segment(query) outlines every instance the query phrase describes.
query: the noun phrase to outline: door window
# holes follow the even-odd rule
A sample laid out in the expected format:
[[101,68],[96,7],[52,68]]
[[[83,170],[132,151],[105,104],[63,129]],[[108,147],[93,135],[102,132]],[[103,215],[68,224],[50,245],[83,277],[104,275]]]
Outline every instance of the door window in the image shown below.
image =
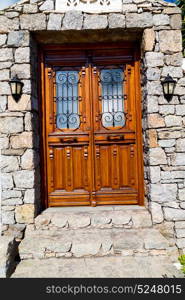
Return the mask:
[[100,74],[101,90],[102,90],[101,94],[102,108],[102,122],[103,126],[107,128],[110,127],[122,127],[125,125],[124,108],[124,101],[123,82],[124,76],[123,69],[103,69]]
[[78,128],[80,124],[79,107],[78,86],[79,80],[79,72],[77,71],[71,71],[67,70],[65,71],[57,71],[56,74],[56,104],[57,102],[56,110],[57,108],[56,117],[56,125],[58,129],[76,129]]

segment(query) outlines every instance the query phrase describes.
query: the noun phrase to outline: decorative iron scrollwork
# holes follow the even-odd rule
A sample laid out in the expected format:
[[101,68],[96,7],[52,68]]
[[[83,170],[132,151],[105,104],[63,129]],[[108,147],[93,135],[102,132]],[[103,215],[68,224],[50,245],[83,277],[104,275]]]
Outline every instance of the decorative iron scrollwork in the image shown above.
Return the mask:
[[80,127],[80,116],[78,111],[79,109],[79,102],[82,98],[78,96],[79,73],[78,71],[77,71],[57,71],[56,74],[56,101],[57,105],[56,124],[57,128],[62,129],[76,129]]
[[126,120],[124,110],[124,106],[123,83],[123,70],[121,69],[102,69],[100,75],[100,79],[102,94],[99,98],[102,102],[102,124],[105,128],[114,127],[124,127],[125,125]]

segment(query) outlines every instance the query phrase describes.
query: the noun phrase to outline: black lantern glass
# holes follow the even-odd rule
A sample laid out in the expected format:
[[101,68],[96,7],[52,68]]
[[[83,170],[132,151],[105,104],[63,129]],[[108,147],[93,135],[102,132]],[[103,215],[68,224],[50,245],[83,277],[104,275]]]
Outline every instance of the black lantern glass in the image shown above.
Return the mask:
[[170,102],[173,96],[175,87],[176,85],[176,81],[168,74],[166,78],[164,79],[165,80],[161,82],[162,84],[164,96],[168,102]]
[[17,76],[16,74],[15,78],[14,76],[9,83],[10,84],[11,92],[12,96],[17,103],[20,98],[22,94],[22,89],[24,85]]

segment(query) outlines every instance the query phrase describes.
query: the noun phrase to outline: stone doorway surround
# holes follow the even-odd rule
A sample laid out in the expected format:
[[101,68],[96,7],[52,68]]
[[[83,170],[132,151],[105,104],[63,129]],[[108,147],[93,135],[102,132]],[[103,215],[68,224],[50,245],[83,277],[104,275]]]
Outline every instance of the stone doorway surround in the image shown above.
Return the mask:
[[[123,40],[139,40],[141,45],[141,77],[143,113],[143,138],[145,173],[145,205],[151,213],[153,222],[175,237],[177,246],[181,249],[185,248],[185,141],[184,129],[185,125],[185,81],[181,67],[182,61],[181,12],[179,8],[172,4],[159,0],[122,0],[119,9],[91,13],[71,10],[67,12],[56,10],[56,0],[37,1],[33,0],[24,0],[0,12],[0,131],[1,153],[1,215],[2,233],[7,234],[14,234],[21,237],[20,232],[24,231],[26,225],[34,222],[34,217],[41,211],[40,194],[40,146],[38,80],[38,55],[39,43],[64,43],[75,42],[79,35],[84,38],[91,36],[91,41],[97,41],[98,34],[112,41]],[[177,82],[174,98],[168,105],[162,94],[161,80],[169,73]],[[11,96],[8,81],[16,73],[24,83],[23,95],[19,103],[15,103]]]

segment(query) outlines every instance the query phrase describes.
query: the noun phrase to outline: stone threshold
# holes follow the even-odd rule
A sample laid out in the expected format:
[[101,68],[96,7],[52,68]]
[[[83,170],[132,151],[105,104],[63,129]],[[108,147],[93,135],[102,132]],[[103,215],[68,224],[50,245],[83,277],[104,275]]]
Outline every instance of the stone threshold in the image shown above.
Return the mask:
[[35,218],[34,223],[27,226],[26,233],[27,234],[36,230],[59,230],[74,229],[87,228],[85,229],[94,228],[152,228],[152,223],[151,216],[149,212],[145,207],[139,206],[132,206],[110,206],[88,207],[68,207],[48,208]]
[[94,207],[90,206],[83,206],[65,207],[50,207],[44,210],[43,213],[47,213],[60,212],[92,212],[94,213],[100,211],[124,211],[129,209],[130,210],[136,210],[134,209],[141,210],[146,210],[145,206],[133,205],[111,205],[109,206],[98,206]]

